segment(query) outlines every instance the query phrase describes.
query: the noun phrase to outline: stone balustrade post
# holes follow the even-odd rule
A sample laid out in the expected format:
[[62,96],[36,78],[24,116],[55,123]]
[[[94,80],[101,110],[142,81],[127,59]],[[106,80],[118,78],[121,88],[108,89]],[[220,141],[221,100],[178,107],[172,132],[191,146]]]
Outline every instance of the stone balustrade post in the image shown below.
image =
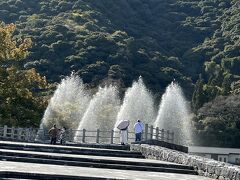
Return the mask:
[[161,139],[163,142],[165,137],[164,136],[165,132],[163,128],[161,131]]
[[67,134],[66,138],[67,136],[66,141],[72,141],[74,137],[73,136],[73,130],[72,129],[68,129],[66,132]]
[[145,135],[144,138],[145,136],[144,140],[147,140],[148,138],[148,124],[145,124],[145,128],[144,135]]
[[83,129],[82,140],[83,143],[85,143],[86,130],[87,129]]
[[32,129],[32,136],[30,136],[35,138],[31,139],[34,141],[39,131],[38,129]]
[[153,139],[153,125],[151,125],[150,128],[150,139]]
[[37,135],[37,131],[35,134],[35,128],[34,130],[31,126],[30,131],[30,136],[29,141],[34,141]]
[[43,134],[42,140],[46,141],[44,140],[46,140],[46,135],[49,139],[49,134],[47,130],[48,129],[43,128],[42,131],[43,131],[42,136]]
[[31,141],[33,137],[32,136],[32,128],[28,128],[28,137],[27,141],[30,142]]
[[172,132],[172,137],[171,142],[174,143],[174,132]]
[[111,144],[113,144],[114,140],[114,130],[111,130],[110,145]]
[[22,133],[23,129],[21,128],[17,128],[17,139],[20,140],[22,139]]
[[25,141],[29,141],[30,136],[29,133],[29,131],[30,133],[29,128],[25,128],[27,129],[24,129],[24,139]]
[[166,142],[169,142],[170,138],[170,133],[168,129],[167,132]]
[[8,129],[7,125],[4,125],[3,132],[3,137],[7,137],[7,129]]
[[158,135],[159,137],[159,127],[156,127],[156,140],[160,139],[159,138]]
[[11,130],[11,139],[14,139],[15,127],[12,127]]
[[96,143],[99,143],[100,131],[101,130],[97,129],[96,138]]
[[32,132],[32,128],[28,128],[28,134],[27,141],[30,142],[32,137],[31,132]]

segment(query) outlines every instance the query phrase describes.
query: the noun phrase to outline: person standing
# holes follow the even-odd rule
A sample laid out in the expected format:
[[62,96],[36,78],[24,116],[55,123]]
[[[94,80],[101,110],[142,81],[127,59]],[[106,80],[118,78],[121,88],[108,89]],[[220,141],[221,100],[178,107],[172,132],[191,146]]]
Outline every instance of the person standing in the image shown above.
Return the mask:
[[126,145],[127,143],[127,129],[129,128],[124,128],[126,129],[121,129],[120,132],[120,139],[121,145]]
[[130,123],[129,120],[123,120],[119,122],[118,123],[117,127],[120,131],[120,141],[121,145],[123,145],[127,144],[128,136],[128,130],[127,132],[129,124]]
[[140,141],[141,141],[143,129],[144,129],[144,125],[140,120],[136,120],[138,121],[134,124],[135,136],[135,142]]
[[58,137],[59,130],[56,126],[56,124],[52,125],[54,126],[48,131],[50,132],[48,132],[51,138],[51,140],[50,144],[54,144],[55,146],[57,139],[57,135]]
[[60,144],[66,144],[66,127],[64,127],[62,128],[60,134],[61,132],[60,137]]

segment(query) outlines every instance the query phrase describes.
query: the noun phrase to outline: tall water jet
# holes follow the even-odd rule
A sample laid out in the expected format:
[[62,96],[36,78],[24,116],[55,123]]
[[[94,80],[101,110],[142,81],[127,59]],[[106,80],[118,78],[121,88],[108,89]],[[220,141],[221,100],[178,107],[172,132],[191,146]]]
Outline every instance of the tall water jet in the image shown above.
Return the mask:
[[[110,137],[111,130],[113,129],[116,117],[119,110],[120,105],[120,101],[116,87],[112,86],[107,86],[103,88],[99,87],[98,91],[93,97],[79,125],[78,130],[79,130],[76,134],[74,140],[75,141],[81,141],[81,138],[80,138],[82,134],[81,130],[86,129],[86,133],[87,133],[86,136],[96,136],[96,132],[87,132],[88,131],[96,131],[98,128],[100,131],[100,136],[103,137]],[[102,142],[110,142],[109,138],[104,140],[101,137]],[[96,139],[95,137],[93,138],[88,139],[88,141],[95,141]]]
[[180,86],[176,83],[172,82],[167,88],[165,92],[162,97],[157,118],[155,122],[155,127],[159,127],[161,129],[169,130],[174,132],[174,141],[179,144],[185,145],[189,145],[192,141],[191,136],[191,121],[189,109]]
[[72,75],[71,76],[64,79],[61,82],[58,86],[44,114],[44,116],[41,122],[40,127],[36,140],[44,140],[43,137],[43,130],[46,130],[50,128],[54,124],[56,124],[59,128],[64,126],[68,129],[75,129],[77,128],[80,121],[83,116],[85,111],[88,106],[90,99],[90,98],[85,89],[85,87],[82,81],[78,76]]
[[[134,131],[134,126],[135,122],[139,119],[145,124],[153,125],[154,122],[156,118],[156,114],[154,110],[154,103],[153,98],[151,94],[145,86],[141,77],[140,77],[138,81],[133,83],[132,87],[131,87],[126,91],[122,106],[121,107],[119,113],[118,113],[115,125],[115,130],[117,130],[116,127],[118,123],[122,120],[129,120],[130,124],[128,130],[132,132]],[[117,134],[114,135],[117,136]]]

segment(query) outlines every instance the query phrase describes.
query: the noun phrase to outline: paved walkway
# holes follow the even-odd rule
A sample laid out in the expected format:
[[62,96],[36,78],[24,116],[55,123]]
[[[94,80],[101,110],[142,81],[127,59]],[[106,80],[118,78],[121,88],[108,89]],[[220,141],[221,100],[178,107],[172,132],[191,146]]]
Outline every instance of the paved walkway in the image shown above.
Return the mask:
[[[102,151],[106,154],[113,152],[114,153],[130,153],[126,150],[119,150],[99,148],[79,147],[55,145],[30,143],[12,142],[0,141],[0,144],[7,144],[6,147],[2,146],[0,148],[0,154],[3,154],[2,161],[0,159],[0,172],[6,173],[7,172],[13,172],[27,174],[42,174],[43,176],[47,175],[72,176],[77,176],[80,180],[82,176],[83,177],[88,177],[92,179],[100,178],[111,179],[116,179],[151,180],[212,180],[205,177],[187,174],[168,173],[160,172],[145,171],[123,170],[128,168],[120,168],[125,164],[137,164],[138,162],[145,163],[150,163],[157,167],[157,164],[170,164],[181,166],[181,165],[173,163],[156,160],[145,159],[137,158],[133,158],[132,154],[128,157],[112,157],[111,154],[108,156],[98,156],[102,153],[91,155],[71,154],[72,150],[91,151]],[[108,160],[108,167],[104,168],[83,167],[77,166],[71,166],[71,164],[65,165],[41,164],[36,161],[30,161],[35,163],[18,162],[6,161],[3,160],[9,156],[14,158],[19,157],[27,156],[34,157],[38,155],[44,159],[44,155],[45,156],[57,157],[53,159],[62,159],[58,157],[66,157],[65,159],[63,158],[62,163],[66,159],[70,158],[74,162],[82,161],[87,162],[92,162],[91,159],[94,159],[94,163],[99,161]],[[44,152],[38,151],[38,147],[40,150],[41,148],[48,149],[48,146],[50,150],[52,149],[59,149],[64,151],[50,152]],[[13,150],[16,145],[24,146],[18,150]],[[109,169],[114,165],[120,169]],[[37,148],[28,148],[31,146]]]
[[120,170],[108,169],[92,168],[80,167],[70,166],[48,165],[43,164],[27,163],[12,162],[4,161],[0,161],[0,171],[8,171],[19,172],[32,173],[60,175],[83,176],[103,178],[127,179],[144,180],[160,180],[158,179],[165,180],[211,180],[211,179],[204,177],[191,175],[177,174],[170,173],[146,172],[142,171]]

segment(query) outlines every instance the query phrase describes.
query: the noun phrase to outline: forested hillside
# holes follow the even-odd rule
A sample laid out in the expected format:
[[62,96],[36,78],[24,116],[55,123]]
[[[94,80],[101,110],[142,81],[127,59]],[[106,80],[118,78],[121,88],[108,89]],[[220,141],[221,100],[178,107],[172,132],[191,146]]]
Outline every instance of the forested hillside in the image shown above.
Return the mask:
[[[131,85],[133,80],[142,75],[146,85],[159,98],[167,86],[175,78],[183,88],[188,100],[192,100],[192,106],[196,116],[195,121],[198,125],[196,127],[202,134],[206,132],[213,136],[215,132],[208,131],[209,122],[199,126],[199,122],[203,119],[199,109],[219,96],[225,96],[227,102],[229,96],[238,96],[240,79],[240,3],[236,0],[112,0],[74,0],[70,1],[62,0],[0,0],[0,19],[6,23],[15,23],[17,27],[15,38],[30,37],[33,43],[29,55],[22,63],[25,69],[35,68],[42,76],[46,76],[50,83],[59,82],[62,77],[68,75],[73,71],[80,75],[84,82],[93,87],[109,81],[118,83],[123,89]],[[227,133],[228,119],[226,117],[222,132]],[[240,128],[233,124],[234,132]],[[218,144],[216,140],[215,145],[225,145],[222,141]],[[233,116],[235,122],[240,120]],[[240,138],[239,133],[234,138]]]

